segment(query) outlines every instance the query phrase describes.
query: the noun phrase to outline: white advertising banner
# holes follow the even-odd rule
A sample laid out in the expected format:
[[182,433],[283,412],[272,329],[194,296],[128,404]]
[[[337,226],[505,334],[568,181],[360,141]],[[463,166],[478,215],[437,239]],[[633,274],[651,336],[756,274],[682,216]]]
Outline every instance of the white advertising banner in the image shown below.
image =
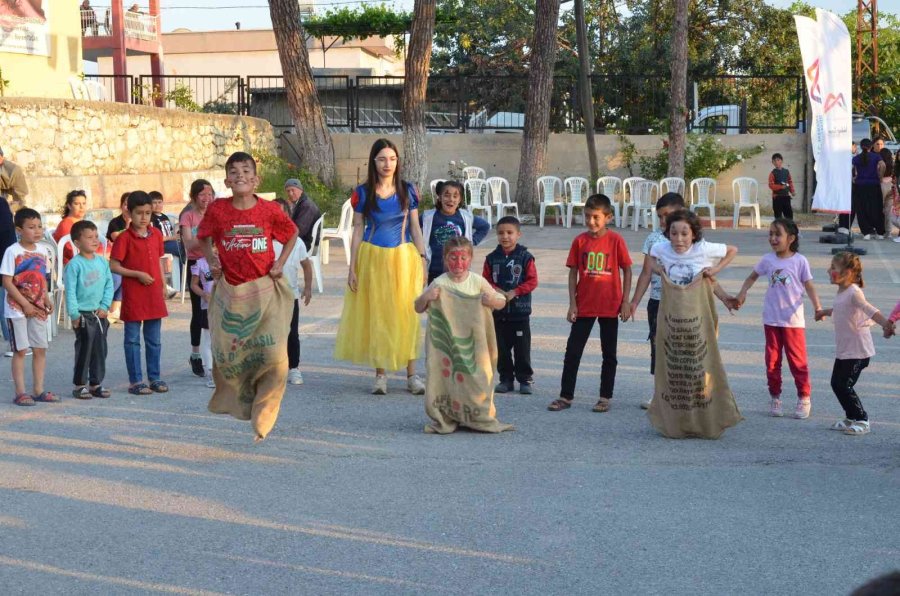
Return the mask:
[[17,53],[35,55],[50,56],[49,45],[48,6],[49,2],[42,0],[20,0],[14,1],[0,0],[0,53]]
[[849,213],[851,208],[851,164],[852,94],[850,35],[843,21],[833,13],[816,8],[817,20],[801,16],[794,16],[801,51],[811,119],[810,131],[817,183],[812,205],[812,209],[823,212]]

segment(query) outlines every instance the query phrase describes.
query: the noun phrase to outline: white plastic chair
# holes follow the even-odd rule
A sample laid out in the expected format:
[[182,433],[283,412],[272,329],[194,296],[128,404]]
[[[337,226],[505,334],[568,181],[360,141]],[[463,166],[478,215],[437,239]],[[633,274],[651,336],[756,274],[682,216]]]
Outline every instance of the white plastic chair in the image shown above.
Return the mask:
[[100,82],[91,80],[84,80],[83,83],[87,94],[87,98],[93,101],[107,101],[106,89]]
[[544,227],[545,215],[547,208],[555,208],[558,213],[558,220],[565,224],[564,215],[564,203],[562,199],[562,194],[563,188],[561,179],[554,176],[542,176],[537,179],[537,192],[539,196],[540,211],[539,222],[541,228]]
[[482,168],[475,166],[468,166],[463,169],[463,174],[466,180],[475,179],[486,179],[486,171]]
[[563,182],[566,199],[567,216],[566,217],[566,227],[571,228],[575,208],[582,208],[582,220],[584,220],[584,208],[590,186],[588,179],[581,177],[568,177]]
[[341,240],[343,246],[348,267],[350,263],[350,244],[352,233],[352,229],[353,207],[349,199],[343,203],[339,222],[337,228],[324,228],[322,231],[321,247],[323,264],[329,264],[330,239]]
[[732,181],[732,192],[734,205],[733,224],[733,229],[737,229],[739,225],[740,209],[752,209],[755,216],[755,226],[757,229],[761,228],[760,213],[760,207],[758,201],[758,183],[755,179],[748,177],[738,177]]
[[606,195],[611,201],[614,212],[614,218],[616,228],[622,228],[622,215],[620,203],[621,200],[619,196],[622,191],[622,179],[612,176],[602,176],[596,182],[596,193]]
[[486,219],[490,224],[491,216],[491,207],[488,196],[488,186],[486,180],[482,179],[473,178],[465,180],[463,185],[465,194],[468,200],[468,208],[473,214],[477,211],[484,211]]
[[[47,265],[47,269],[50,274],[50,279],[48,289],[50,296],[57,313],[61,302],[59,294],[60,290],[56,283],[57,273],[57,244],[52,238],[48,239],[44,238],[37,242],[38,245],[47,248],[50,256],[50,261]],[[57,317],[48,317],[47,334],[48,341],[51,341],[58,333],[58,326]]]
[[658,192],[658,186],[656,182],[649,180],[642,179],[632,181],[631,186],[631,201],[625,205],[623,213],[623,219],[626,226],[628,222],[627,217],[630,208],[632,216],[631,226],[634,231],[638,230],[639,221],[643,222],[641,225],[646,228],[652,227],[655,231],[659,225],[654,213],[654,194]]
[[68,234],[60,238],[56,245],[55,257],[56,261],[56,284],[57,290],[55,304],[57,324],[61,322],[64,326],[69,327],[70,322],[64,300],[65,296],[64,271],[64,262],[63,255],[66,246],[71,246],[74,255],[79,253],[70,236],[72,235]]
[[690,188],[690,201],[689,210],[693,212],[703,208],[708,209],[710,217],[710,228],[716,230],[716,221],[715,208],[717,185],[716,180],[712,178],[698,178],[691,181]]
[[509,183],[505,178],[499,177],[491,177],[486,180],[488,187],[488,195],[490,204],[496,209],[496,217],[497,221],[506,214],[507,210],[514,210],[516,218],[519,218],[519,212],[517,203],[512,200],[509,188]]
[[627,228],[628,224],[625,218],[629,207],[633,201],[633,187],[635,183],[645,179],[640,177],[628,177],[623,180],[622,185],[623,216],[623,226]]
[[438,198],[437,193],[437,185],[441,183],[447,181],[444,179],[435,179],[431,180],[429,184],[434,206],[437,207]]
[[683,198],[685,194],[686,183],[684,179],[679,177],[666,177],[659,181],[659,196],[669,192],[673,192],[682,195]]
[[308,257],[312,264],[314,276],[319,293],[324,293],[324,288],[322,266],[320,237],[325,214],[323,213],[321,217],[314,223],[312,230],[312,247],[308,254]]
[[78,76],[73,75],[68,78],[69,85],[74,99],[81,100],[86,100],[90,99],[88,89],[84,81]]

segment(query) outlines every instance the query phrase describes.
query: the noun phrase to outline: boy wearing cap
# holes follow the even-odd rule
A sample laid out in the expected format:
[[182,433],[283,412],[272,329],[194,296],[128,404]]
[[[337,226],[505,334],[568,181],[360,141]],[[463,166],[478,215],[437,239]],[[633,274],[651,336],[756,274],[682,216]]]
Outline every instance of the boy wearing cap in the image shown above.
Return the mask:
[[288,179],[285,183],[285,191],[291,206],[291,218],[298,230],[298,236],[304,243],[308,251],[312,250],[312,233],[315,222],[321,217],[321,212],[317,205],[307,196],[303,189],[302,183],[297,179]]

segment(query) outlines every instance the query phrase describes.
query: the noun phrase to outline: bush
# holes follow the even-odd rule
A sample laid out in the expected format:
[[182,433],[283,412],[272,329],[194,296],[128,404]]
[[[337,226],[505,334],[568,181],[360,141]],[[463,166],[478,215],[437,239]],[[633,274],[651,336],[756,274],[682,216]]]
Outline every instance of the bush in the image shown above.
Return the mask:
[[[723,146],[720,139],[713,135],[701,135],[689,134],[687,140],[687,145],[685,155],[685,173],[684,178],[688,180],[704,177],[717,178],[719,174],[728,170],[738,163],[761,152],[766,148],[762,144],[751,147],[736,149],[727,148]],[[664,140],[662,148],[654,155],[638,157],[638,163],[642,177],[653,180],[658,180],[666,176],[668,168],[668,154],[669,148],[668,141]]]
[[329,186],[321,182],[317,177],[305,170],[297,167],[278,156],[267,154],[255,155],[260,183],[257,193],[274,192],[280,197],[286,198],[284,188],[285,181],[290,178],[295,178],[300,180],[307,195],[314,201],[325,216],[324,227],[336,227],[339,221],[342,205],[350,196],[350,189]]

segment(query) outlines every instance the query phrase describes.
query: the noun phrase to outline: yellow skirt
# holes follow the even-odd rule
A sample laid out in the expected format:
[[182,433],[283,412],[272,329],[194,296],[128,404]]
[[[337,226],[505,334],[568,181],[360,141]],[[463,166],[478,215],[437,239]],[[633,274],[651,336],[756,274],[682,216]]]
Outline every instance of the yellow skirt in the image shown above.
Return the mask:
[[419,316],[414,310],[413,303],[423,289],[424,274],[421,258],[411,242],[392,248],[379,247],[363,241],[357,259],[357,293],[347,288],[333,358],[393,371],[405,368],[410,360],[418,358],[421,347],[421,332]]

